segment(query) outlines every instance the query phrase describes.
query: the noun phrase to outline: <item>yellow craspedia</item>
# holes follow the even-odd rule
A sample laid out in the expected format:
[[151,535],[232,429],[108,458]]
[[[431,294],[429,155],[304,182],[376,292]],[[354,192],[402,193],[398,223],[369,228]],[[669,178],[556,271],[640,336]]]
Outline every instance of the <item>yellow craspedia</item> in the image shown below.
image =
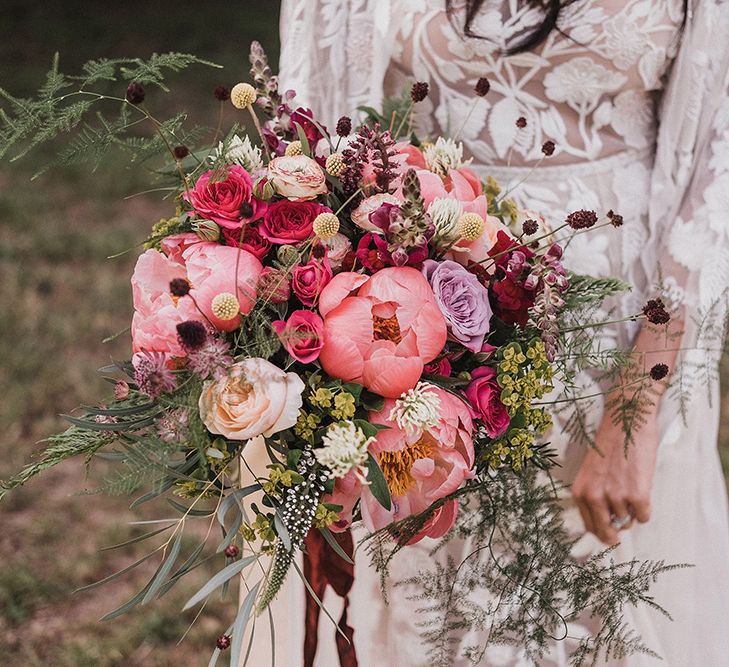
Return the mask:
[[338,153],[332,153],[326,158],[325,169],[328,174],[336,178],[340,176],[345,166],[342,154]]
[[244,109],[251,105],[255,102],[257,97],[256,92],[252,85],[245,83],[237,83],[232,89],[230,95],[231,102],[237,109]]
[[237,316],[240,312],[240,304],[236,296],[228,292],[223,292],[214,297],[211,304],[211,309],[216,318],[223,320],[230,320]]
[[457,227],[459,236],[465,240],[470,241],[474,241],[481,237],[485,228],[485,223],[483,218],[479,215],[475,213],[466,213],[458,219]]
[[301,141],[295,140],[288,144],[285,150],[285,156],[297,156],[303,154],[303,149]]
[[313,230],[317,237],[323,240],[329,239],[333,237],[338,233],[340,225],[337,216],[332,213],[320,213],[315,219],[313,223]]

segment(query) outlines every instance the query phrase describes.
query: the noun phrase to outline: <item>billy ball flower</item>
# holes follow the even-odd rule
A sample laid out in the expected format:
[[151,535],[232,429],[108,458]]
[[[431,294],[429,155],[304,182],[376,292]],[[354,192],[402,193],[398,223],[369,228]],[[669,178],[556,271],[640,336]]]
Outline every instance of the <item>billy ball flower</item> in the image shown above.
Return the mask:
[[288,144],[285,150],[285,156],[295,156],[303,154],[303,149],[301,141],[295,140]]
[[481,216],[475,213],[466,213],[459,218],[457,225],[457,229],[460,237],[468,241],[475,241],[481,237],[485,228],[485,221]]
[[336,178],[340,176],[345,166],[344,160],[342,154],[338,153],[332,153],[327,158],[325,164],[325,169],[328,174]]
[[569,214],[566,219],[566,223],[574,230],[586,229],[595,225],[597,221],[597,214],[591,210],[580,209],[582,210],[575,211]]
[[240,312],[240,304],[236,296],[229,292],[223,292],[216,295],[213,299],[211,305],[212,313],[218,318],[225,321],[230,320],[237,316]]
[[667,365],[663,363],[656,364],[650,369],[649,374],[652,380],[659,381],[663,379],[668,375],[669,369]]
[[239,109],[244,109],[252,105],[257,100],[256,92],[252,85],[245,83],[237,83],[230,92],[230,98],[232,105]]
[[414,103],[420,102],[426,98],[429,92],[429,84],[426,82],[415,82],[411,89],[411,98]]
[[130,103],[135,105],[139,105],[144,101],[145,97],[145,90],[141,83],[133,82],[128,85],[126,93],[126,100]]
[[345,422],[332,424],[322,438],[322,447],[313,451],[318,462],[330,470],[330,478],[341,478],[353,471],[357,479],[366,485],[368,448],[375,439],[371,437],[367,438],[362,430],[351,421]]
[[335,214],[331,213],[321,213],[313,220],[313,228],[314,234],[322,240],[327,240],[333,237],[338,233],[340,226],[339,220]]

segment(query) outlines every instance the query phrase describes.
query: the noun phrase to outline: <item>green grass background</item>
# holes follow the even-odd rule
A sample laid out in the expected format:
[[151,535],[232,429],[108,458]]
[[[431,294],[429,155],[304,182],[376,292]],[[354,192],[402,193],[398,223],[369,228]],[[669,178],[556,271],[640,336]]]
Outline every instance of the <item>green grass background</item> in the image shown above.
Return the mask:
[[[122,155],[110,159],[93,174],[86,168],[56,170],[31,183],[29,177],[49,156],[41,150],[11,167],[0,163],[0,478],[11,475],[39,449],[38,440],[64,426],[57,414],[67,412],[108,390],[94,371],[113,357],[125,358],[130,350],[126,334],[108,345],[100,341],[128,326],[131,314],[129,279],[135,259],[134,251],[115,260],[104,259],[141,241],[154,221],[169,214],[169,205],[154,195],[124,199],[148,187],[148,174],[127,168]],[[111,623],[100,624],[98,618],[130,597],[145,583],[150,567],[105,587],[72,596],[73,589],[109,575],[147,552],[140,548],[100,552],[99,547],[124,541],[134,534],[128,520],[166,516],[164,508],[147,508],[133,515],[128,509],[129,499],[74,495],[98,484],[107,470],[95,464],[86,477],[82,462],[68,463],[12,494],[0,507],[0,662],[3,667],[178,667],[206,665],[216,636],[232,622],[233,606],[219,601],[207,607],[183,643],[177,644],[195,614],[178,612],[185,598],[210,575],[202,571],[169,597]],[[150,91],[147,106],[163,115],[183,106],[197,122],[214,125],[218,107],[210,92],[219,83],[230,85],[247,78],[249,41],[259,39],[276,60],[278,2],[266,0],[236,2],[130,1],[119,3],[66,1],[57,3],[5,0],[0,23],[0,85],[21,96],[39,87],[54,52],[61,52],[61,70],[72,73],[88,58],[144,55],[172,50],[190,52],[224,65],[223,71],[196,67],[172,78],[173,96]],[[729,451],[729,410],[724,410],[722,453]],[[226,111],[232,122],[234,109]]]

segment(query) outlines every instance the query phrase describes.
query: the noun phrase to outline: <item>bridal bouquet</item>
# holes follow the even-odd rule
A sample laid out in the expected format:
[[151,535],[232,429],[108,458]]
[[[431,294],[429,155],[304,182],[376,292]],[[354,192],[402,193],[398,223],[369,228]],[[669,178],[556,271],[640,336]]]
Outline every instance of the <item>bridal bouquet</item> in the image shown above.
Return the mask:
[[[221,570],[188,601],[189,608],[242,575],[248,593],[230,626],[222,628],[214,658],[232,644],[231,664],[238,664],[249,619],[264,611],[296,564],[310,531],[317,531],[340,558],[350,562],[352,554],[338,534],[361,521],[376,542],[383,570],[391,552],[423,539],[445,537],[481,490],[503,501],[477,507],[485,516],[509,508],[522,536],[515,548],[521,556],[530,552],[524,506],[537,498],[532,520],[559,525],[558,501],[535,484],[535,470],[547,470],[554,463],[544,437],[551,425],[548,393],[573,381],[563,353],[593,341],[589,313],[604,299],[625,289],[621,282],[572,275],[562,266],[562,241],[598,225],[620,226],[620,215],[581,210],[555,225],[517,207],[492,178],[483,183],[463,158],[463,145],[445,136],[419,141],[408,128],[412,109],[429,91],[420,82],[384,116],[369,109],[367,122],[357,126],[346,116],[329,130],[289,92],[280,92],[259,45],[253,44],[252,81],[214,91],[221,104],[231,103],[250,127],[238,125],[199,149],[185,143],[178,122],[157,122],[145,108],[145,86],[161,81],[154,68],[120,69],[131,77],[122,106],[119,133],[131,124],[130,115],[141,114],[155,122],[157,148],[168,151],[159,175],[173,183],[170,217],[155,223],[132,275],[131,360],[101,370],[114,384],[114,396],[67,418],[71,428],[51,438],[43,456],[3,487],[6,491],[69,456],[107,456],[122,467],[110,491],[144,489],[135,506],[163,495],[180,516],[133,540],[164,538],[150,554],[160,561],[146,587],[106,619],[163,595],[208,554],[206,542],[183,554],[183,534],[194,518],[218,526],[223,537],[211,547],[221,560]],[[605,592],[613,577],[624,576],[622,593],[612,593],[615,612],[624,601],[647,598],[647,583],[661,568],[592,563],[594,591],[585,594],[564,572],[571,539],[555,528],[552,566],[579,605]],[[664,324],[668,313],[657,299],[636,316]],[[632,384],[661,379],[666,369],[654,368],[630,377]],[[555,623],[546,594],[541,606],[543,626]],[[510,631],[536,634],[538,619]],[[108,79],[118,64],[104,61]],[[111,99],[102,95],[79,104]]]

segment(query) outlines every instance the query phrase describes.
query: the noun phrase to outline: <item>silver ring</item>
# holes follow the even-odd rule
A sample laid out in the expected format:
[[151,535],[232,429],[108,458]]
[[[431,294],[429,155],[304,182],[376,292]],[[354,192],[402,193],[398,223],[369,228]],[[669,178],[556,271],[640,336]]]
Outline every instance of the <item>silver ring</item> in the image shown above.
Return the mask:
[[629,514],[621,518],[616,516],[611,516],[611,526],[617,530],[620,530],[626,526],[632,521],[633,517]]

